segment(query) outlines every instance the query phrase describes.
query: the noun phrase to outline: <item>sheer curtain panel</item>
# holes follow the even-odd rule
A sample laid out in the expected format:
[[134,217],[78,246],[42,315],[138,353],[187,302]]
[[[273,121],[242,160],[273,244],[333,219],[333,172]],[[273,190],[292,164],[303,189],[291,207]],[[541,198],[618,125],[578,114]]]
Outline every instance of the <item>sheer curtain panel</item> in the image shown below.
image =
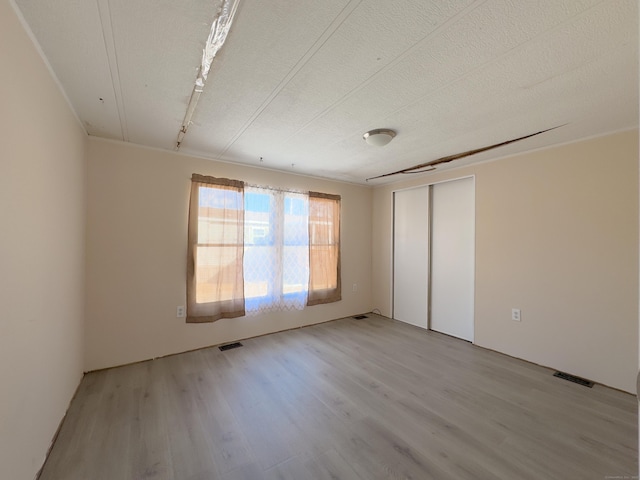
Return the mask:
[[244,243],[244,183],[239,181],[193,174],[192,179],[189,209],[188,233],[187,292],[187,323],[212,322],[221,318],[233,318],[245,315],[243,267]]
[[341,301],[340,242],[340,196],[313,192],[309,192],[309,286],[307,306]]
[[307,195],[270,188],[247,186],[245,190],[245,231],[244,272],[246,308],[247,316],[270,312],[303,309],[306,303],[309,272],[308,237],[308,204]]

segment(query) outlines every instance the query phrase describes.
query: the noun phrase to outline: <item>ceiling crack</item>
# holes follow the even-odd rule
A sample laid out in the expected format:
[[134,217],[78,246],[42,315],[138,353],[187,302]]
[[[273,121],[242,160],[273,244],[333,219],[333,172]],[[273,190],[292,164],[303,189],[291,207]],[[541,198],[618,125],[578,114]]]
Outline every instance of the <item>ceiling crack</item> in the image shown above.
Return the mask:
[[323,33],[296,63],[265,100],[219,153],[219,156],[223,156],[229,149],[243,134],[289,83],[303,67],[307,64],[358,6],[363,0],[352,0],[343,8],[340,13],[323,32]]

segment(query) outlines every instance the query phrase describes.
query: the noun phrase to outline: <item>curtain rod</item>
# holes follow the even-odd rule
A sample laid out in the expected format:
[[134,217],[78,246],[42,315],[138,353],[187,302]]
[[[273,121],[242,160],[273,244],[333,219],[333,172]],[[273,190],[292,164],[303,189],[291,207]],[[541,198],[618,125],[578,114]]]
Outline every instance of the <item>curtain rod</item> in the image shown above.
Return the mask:
[[303,190],[289,189],[277,187],[268,186],[246,183],[245,182],[245,187],[252,188],[271,190],[276,191],[290,193],[304,194],[308,194],[309,192],[310,191]]
[[266,190],[270,190],[279,192],[290,193],[313,196],[315,197],[340,199],[341,196],[336,194],[321,193],[313,191],[278,187],[248,183],[241,180],[237,180],[225,178],[214,177],[193,173],[190,181],[198,181],[202,182],[204,178],[204,183],[218,184],[218,182],[207,182],[206,179],[209,178],[213,180],[224,181],[224,184],[233,183],[242,184],[243,188],[252,188]]

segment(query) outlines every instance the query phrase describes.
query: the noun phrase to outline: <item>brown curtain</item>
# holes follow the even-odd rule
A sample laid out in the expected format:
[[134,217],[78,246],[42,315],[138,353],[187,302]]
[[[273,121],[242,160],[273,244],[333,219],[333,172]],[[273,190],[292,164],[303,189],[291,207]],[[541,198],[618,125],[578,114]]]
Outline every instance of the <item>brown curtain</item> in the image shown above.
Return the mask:
[[307,306],[341,301],[340,242],[340,196],[313,192],[309,192],[309,288]]
[[212,322],[221,318],[231,318],[245,315],[244,287],[243,281],[244,225],[244,183],[239,181],[193,174],[189,210],[187,282],[187,323]]

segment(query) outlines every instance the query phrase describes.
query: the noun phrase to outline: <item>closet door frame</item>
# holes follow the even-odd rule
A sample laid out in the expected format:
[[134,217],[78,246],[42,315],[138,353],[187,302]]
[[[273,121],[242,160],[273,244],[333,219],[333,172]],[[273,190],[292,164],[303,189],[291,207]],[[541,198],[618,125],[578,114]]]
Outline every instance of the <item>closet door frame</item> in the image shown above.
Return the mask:
[[401,192],[418,188],[427,187],[429,192],[428,213],[429,232],[427,286],[427,311],[426,328],[431,331],[431,307],[432,297],[431,293],[432,279],[431,263],[432,251],[432,219],[433,197],[433,186],[440,184],[471,178],[473,182],[473,222],[472,226],[473,246],[473,252],[472,275],[473,279],[472,306],[472,325],[473,337],[470,342],[475,344],[475,310],[476,274],[475,270],[476,260],[476,178],[473,174],[413,186],[409,187],[396,189],[392,191],[391,200],[391,226],[390,230],[391,242],[390,241],[391,249],[390,253],[391,263],[390,267],[391,281],[390,297],[391,313],[391,317],[395,319],[395,236],[396,214],[395,210],[396,206],[395,197],[396,192]]

